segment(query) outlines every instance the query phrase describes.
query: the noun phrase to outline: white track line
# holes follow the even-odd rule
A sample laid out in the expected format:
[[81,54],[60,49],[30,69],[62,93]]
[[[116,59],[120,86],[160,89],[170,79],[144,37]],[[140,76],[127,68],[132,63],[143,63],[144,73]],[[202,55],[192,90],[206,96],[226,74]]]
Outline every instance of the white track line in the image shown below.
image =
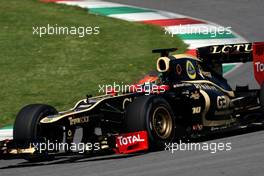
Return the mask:
[[127,21],[138,21],[155,20],[165,19],[180,18],[184,18],[184,16],[179,14],[169,13],[161,11],[159,12],[144,12],[138,13],[120,14],[108,15],[108,17],[116,18],[121,19]]
[[56,2],[56,3],[69,5],[82,7],[83,8],[100,8],[104,7],[102,8],[111,7],[120,7],[127,6],[125,7],[129,6],[127,5],[116,3],[107,2],[101,1],[60,1]]
[[245,39],[241,38],[232,38],[228,39],[205,39],[189,40],[184,40],[185,43],[188,44],[190,49],[194,49],[200,47],[211,45],[221,45],[225,44],[229,43],[227,44],[243,43],[248,42]]
[[[196,29],[201,29],[203,25],[205,27],[209,27],[209,30],[214,28],[217,27],[221,27],[221,26],[215,23],[201,19],[191,17],[180,14],[169,12],[159,10],[155,9],[151,9],[149,10],[153,10],[156,12],[146,12],[134,13],[120,14],[106,15],[109,17],[116,18],[128,21],[135,21],[156,20],[162,19],[181,18],[189,18],[199,20],[206,22],[205,24],[190,24],[191,28]],[[214,45],[229,43],[238,43],[247,42],[246,40],[234,32],[232,30],[232,34],[234,34],[236,38],[224,39],[202,39],[186,40],[182,40],[186,43],[189,44],[189,48],[192,49],[199,47],[201,47],[210,45]],[[60,1],[56,3],[59,3],[73,5],[85,8],[104,8],[111,7],[129,7],[142,8],[140,7],[139,7],[127,5],[116,3],[102,1],[96,0],[90,1],[84,0],[86,1]],[[175,32],[179,26],[166,26],[168,27],[163,27],[170,32]],[[148,8],[143,8],[146,9]]]
[[13,129],[3,129],[1,130],[0,131],[0,142],[1,140],[12,139],[13,137]]

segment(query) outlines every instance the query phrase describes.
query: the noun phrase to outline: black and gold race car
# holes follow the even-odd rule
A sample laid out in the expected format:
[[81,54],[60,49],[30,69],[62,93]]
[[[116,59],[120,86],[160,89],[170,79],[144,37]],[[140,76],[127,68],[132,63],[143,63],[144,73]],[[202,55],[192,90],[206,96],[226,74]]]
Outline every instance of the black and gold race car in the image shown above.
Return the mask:
[[[14,128],[13,140],[6,144],[5,153],[21,153],[28,161],[61,151],[55,149],[40,152],[37,144],[44,143],[63,143],[73,145],[76,130],[80,128],[82,132],[80,142],[91,144],[89,152],[113,151],[117,153],[130,153],[155,149],[162,149],[166,143],[181,139],[195,138],[209,133],[228,129],[241,128],[250,125],[262,125],[264,108],[264,43],[242,43],[237,44],[209,46],[196,49],[192,54],[183,54],[169,55],[177,49],[157,49],[152,52],[161,54],[157,61],[157,68],[158,76],[148,76],[138,84],[130,86],[126,90],[119,92],[114,89],[109,90],[107,94],[95,97],[88,97],[80,101],[71,109],[60,113],[53,106],[41,104],[34,104],[28,105],[21,109],[16,118]],[[260,85],[260,90],[250,90],[246,87],[237,87],[234,91],[222,75],[222,63],[252,62],[256,79]],[[73,152],[72,148],[67,148],[65,152]]]

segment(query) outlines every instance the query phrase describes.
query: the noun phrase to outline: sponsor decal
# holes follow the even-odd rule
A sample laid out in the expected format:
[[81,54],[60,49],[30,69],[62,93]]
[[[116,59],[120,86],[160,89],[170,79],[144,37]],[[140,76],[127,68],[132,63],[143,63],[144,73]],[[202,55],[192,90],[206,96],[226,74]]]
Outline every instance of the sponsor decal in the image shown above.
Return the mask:
[[127,133],[116,136],[116,147],[117,145],[116,153],[131,153],[139,151],[143,151],[148,149],[148,135],[146,131],[141,131],[137,132]]
[[260,62],[256,62],[254,63],[256,67],[256,72],[263,72],[264,70],[264,63]]
[[221,53],[225,53],[230,51],[232,52],[236,51],[237,52],[251,52],[253,50],[252,45],[251,43],[246,43],[242,44],[226,45],[212,46],[211,51],[211,53],[216,54]]
[[131,144],[133,144],[137,142],[143,142],[146,140],[142,138],[141,139],[140,134],[136,134],[138,135],[126,136],[121,136],[117,137],[118,142],[120,146]]
[[214,86],[206,84],[202,84],[196,83],[194,85],[197,89],[210,90],[216,90],[218,89]]
[[188,75],[190,79],[195,79],[196,77],[196,71],[194,66],[191,61],[187,61],[186,63],[186,67],[187,75]]
[[230,99],[226,96],[217,96],[217,108],[220,109],[224,109],[229,108],[230,104]]
[[85,123],[89,122],[89,116],[83,116],[85,117],[76,118],[70,117],[68,118],[70,122],[70,125],[73,125]]
[[264,81],[264,42],[257,42],[253,44],[253,56],[254,70],[254,74],[255,78],[261,87]]
[[173,88],[178,88],[192,86],[192,84],[188,83],[178,83],[180,84],[175,84],[174,83]]
[[218,116],[230,115],[230,114],[234,112],[231,110],[223,110],[225,111],[222,110],[218,111],[216,110],[214,114]]

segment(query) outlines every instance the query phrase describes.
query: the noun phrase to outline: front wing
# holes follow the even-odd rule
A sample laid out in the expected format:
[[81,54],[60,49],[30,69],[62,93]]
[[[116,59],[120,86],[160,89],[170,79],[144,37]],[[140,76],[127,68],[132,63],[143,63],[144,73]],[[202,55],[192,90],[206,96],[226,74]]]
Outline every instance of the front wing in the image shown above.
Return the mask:
[[[139,131],[137,132],[133,132],[110,136],[107,138],[107,142],[108,141],[106,145],[102,146],[100,150],[95,153],[97,153],[101,151],[105,151],[105,147],[107,144],[107,150],[110,151],[114,152],[117,154],[127,154],[141,152],[148,151],[149,147],[148,135],[146,131]],[[18,148],[13,140],[5,140],[0,142],[0,159],[9,158],[9,157],[23,155],[28,154],[33,155],[38,153],[40,149],[33,147],[35,146],[31,145],[30,144],[28,148]],[[73,150],[69,152],[73,153]],[[78,151],[76,152],[74,153],[78,153]],[[56,153],[51,153],[54,154]]]

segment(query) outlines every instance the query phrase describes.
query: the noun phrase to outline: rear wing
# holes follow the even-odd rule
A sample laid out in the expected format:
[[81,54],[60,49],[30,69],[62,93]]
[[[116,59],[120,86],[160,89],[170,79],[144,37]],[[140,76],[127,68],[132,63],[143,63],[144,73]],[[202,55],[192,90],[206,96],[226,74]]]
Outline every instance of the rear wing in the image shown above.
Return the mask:
[[[197,47],[196,53],[197,57],[205,64],[217,70],[217,72],[222,74],[222,64],[227,63],[253,62],[254,72],[254,76],[257,81],[261,86],[264,82],[264,42],[256,42],[252,43],[245,43],[233,44],[219,45],[215,45],[198,48]],[[220,70],[217,68],[221,68]]]
[[245,62],[249,62],[253,60],[252,57],[252,53],[253,47],[252,43],[243,43],[239,44],[233,44],[221,45],[217,45],[202,47],[197,49],[197,57],[200,58],[203,62],[216,63],[228,63]]

